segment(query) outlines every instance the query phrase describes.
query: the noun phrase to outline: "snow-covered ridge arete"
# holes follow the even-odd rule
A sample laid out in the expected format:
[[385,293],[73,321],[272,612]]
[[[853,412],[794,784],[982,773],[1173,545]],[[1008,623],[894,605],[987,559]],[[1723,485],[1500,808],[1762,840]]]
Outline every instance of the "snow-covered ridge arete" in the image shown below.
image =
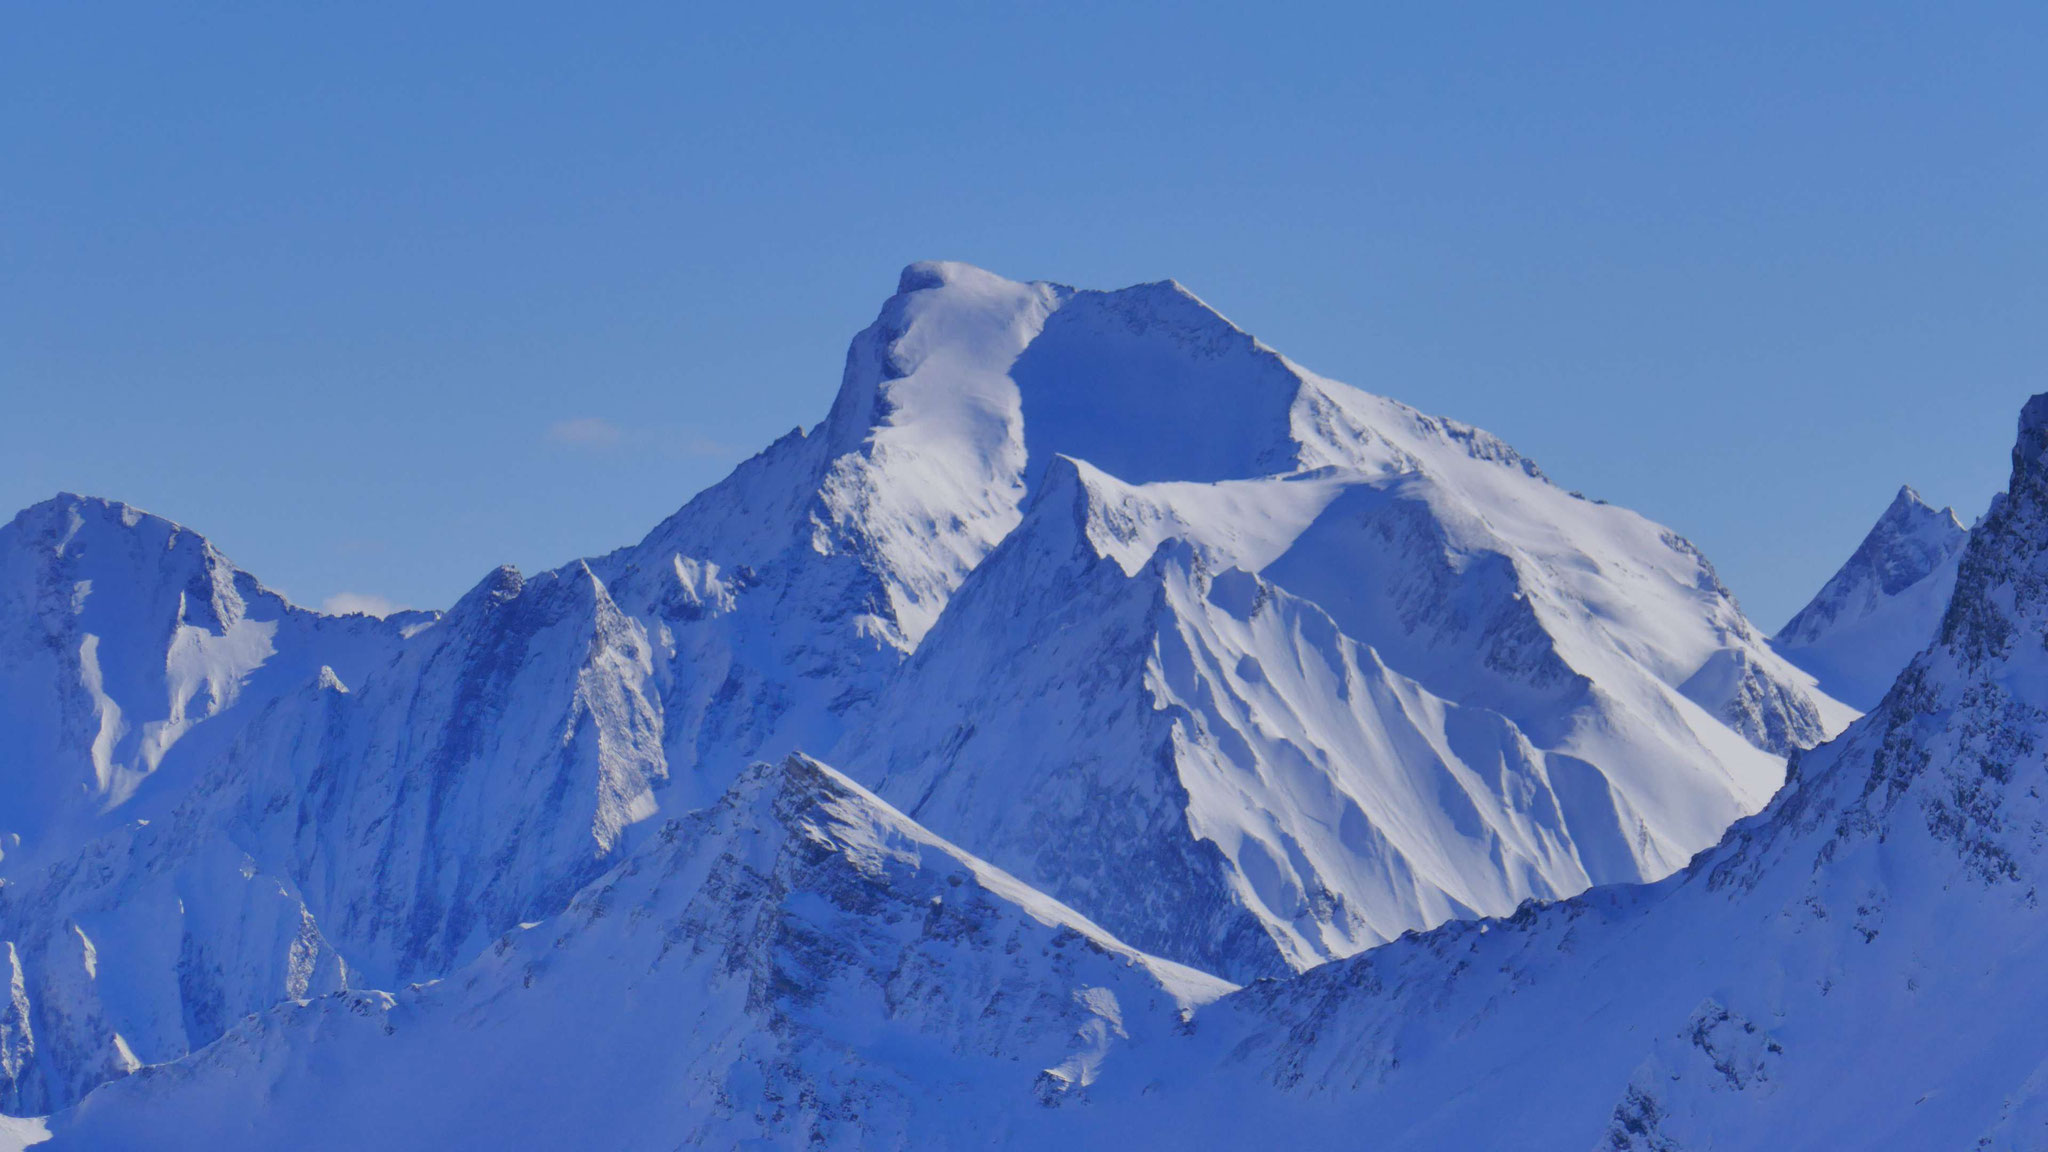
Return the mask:
[[447,977],[516,926],[556,915],[671,818],[716,805],[750,762],[817,750],[949,842],[1004,869],[1140,950],[1235,979],[1293,970],[1453,916],[1510,910],[1518,900],[1668,872],[1776,788],[1784,751],[1815,742],[1843,713],[1768,649],[1694,548],[1636,514],[1570,497],[1494,436],[1316,376],[1273,352],[1171,282],[1105,293],[1010,281],[958,264],[918,264],[850,349],[839,394],[821,425],[783,437],[627,549],[532,576],[494,571],[444,615],[328,618],[286,605],[183,528],[119,505],[63,497],[0,529],[0,659],[8,745],[29,751],[0,768],[0,824],[21,837],[0,861],[0,930],[14,975],[0,1077],[5,1109],[51,1111],[131,1068],[179,1061],[248,1013],[330,987],[391,988]]
[[1862,710],[1873,707],[1905,664],[1930,641],[1951,594],[1968,532],[1951,508],[1933,509],[1911,486],[1904,486],[1844,565],[1772,640],[1784,657],[1816,676],[1824,690]]

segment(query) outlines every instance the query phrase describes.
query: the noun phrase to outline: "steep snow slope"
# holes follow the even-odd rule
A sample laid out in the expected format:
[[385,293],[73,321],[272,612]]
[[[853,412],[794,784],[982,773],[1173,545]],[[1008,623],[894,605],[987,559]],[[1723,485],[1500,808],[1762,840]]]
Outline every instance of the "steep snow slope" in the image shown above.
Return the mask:
[[326,994],[346,987],[350,974],[289,878],[261,868],[226,836],[189,819],[138,825],[96,841],[65,866],[34,872],[0,886],[0,922],[8,926],[0,947],[0,974],[12,993],[0,1031],[0,1112],[42,1114],[75,1100],[95,1086],[149,1064],[175,1060],[211,1041],[236,1020],[287,998]]
[[432,626],[434,615],[413,612],[388,620],[322,616],[287,604],[187,529],[124,505],[66,495],[28,509],[0,530],[0,947],[7,969],[9,1019],[0,1029],[0,1111],[44,1111],[144,1062],[172,1059],[214,1038],[229,1021],[288,996],[342,985],[345,973],[277,859],[260,865],[232,838],[216,804],[221,762],[235,760],[251,726],[336,671],[359,680],[393,662],[409,636]]
[[[118,503],[64,494],[22,512],[0,530],[0,748],[0,858],[19,869],[25,857],[60,858],[93,833],[111,826],[158,771],[204,760],[219,744],[202,738],[223,714],[247,715],[328,665],[354,676],[389,659],[404,632],[432,618],[415,612],[385,622],[361,616],[326,618],[290,605],[234,567],[202,538],[176,524]],[[206,747],[172,756],[182,743],[194,741]]]
[[[1640,712],[1627,709],[1534,643],[1538,658],[1470,662],[1473,704],[1444,700],[1341,630],[1328,612],[1233,564],[1282,545],[1237,536],[1241,550],[1204,546],[1155,489],[1122,485],[1085,465],[1060,460],[1024,525],[968,583],[876,716],[845,749],[906,811],[984,850],[1145,948],[1242,977],[1307,966],[1455,916],[1510,909],[1526,896],[1575,893],[1591,882],[1663,874],[1769,793],[1777,763],[1740,743],[1676,691],[1653,680]],[[1291,479],[1197,488],[1181,499],[1229,504],[1225,523],[1281,532],[1354,493],[1380,489],[1327,471]],[[1417,569],[1429,560],[1357,548],[1343,571],[1367,587],[1374,569]],[[1754,774],[1731,780],[1714,751]],[[1723,737],[1712,750],[1688,726]],[[1498,710],[1513,702],[1528,728]]]
[[514,923],[553,912],[625,851],[625,829],[655,812],[651,789],[665,774],[646,638],[583,566],[529,580],[498,572],[351,689],[326,666],[248,719],[184,793],[86,844],[72,859],[10,871],[0,891],[0,936],[15,950],[25,1055],[0,1067],[0,1098],[9,1110],[61,1106],[103,1079],[204,1046],[238,1017],[287,997],[365,980],[383,985],[441,975]]
[[[1938,635],[1874,710],[1836,740],[1800,756],[1784,791],[1681,873],[1654,885],[1607,887],[1506,918],[1456,924],[1242,991],[1128,950],[1081,918],[931,836],[843,777],[802,759],[744,775],[717,806],[665,824],[556,918],[511,932],[451,978],[391,996],[363,991],[286,1004],[243,1022],[204,1052],[103,1085],[78,1106],[8,1134],[54,1147],[159,1147],[702,1146],[1273,1147],[1584,1149],[2039,1147],[2048,1133],[2048,1043],[2038,1031],[2048,931],[2036,892],[2048,855],[2042,783],[2048,751],[2048,394],[2023,412],[2010,487],[1970,538]],[[1243,575],[1210,581],[1230,604],[1257,588]]]
[[1213,978],[1132,952],[1072,912],[923,832],[845,778],[811,761],[753,768],[715,806],[663,824],[661,831],[554,918],[515,929],[446,980],[394,994],[360,991],[289,1003],[243,1022],[198,1056],[109,1085],[54,1121],[48,1148],[679,1147],[951,1147],[1019,1137],[1145,1049],[1165,1042],[1193,1009],[1230,989]]
[[928,628],[955,587],[1018,520],[1026,458],[1015,387],[1005,372],[1069,291],[1052,285],[1013,283],[963,265],[919,264],[905,269],[897,292],[849,348],[842,385],[826,420],[808,433],[796,429],[694,499],[637,545],[591,563],[626,612],[643,622],[656,645],[669,758],[693,803],[710,802],[750,758],[831,746],[851,712],[872,698]]
[[1774,646],[1789,660],[1814,675],[1824,690],[1859,708],[1872,708],[1899,672],[1930,639],[1948,603],[1968,533],[1951,509],[1934,510],[1908,485],[1901,490],[1852,555],[1800,612],[1773,639]]
[[1507,919],[1454,925],[1231,997],[1198,1020],[1195,1039],[1133,1077],[1175,1086],[1161,1092],[1103,1097],[1071,1146],[1125,1147],[1133,1138],[1205,1147],[1325,1142],[1370,1129],[1376,1148],[2037,1148],[2048,1142],[2048,1044],[2037,1025],[2048,1004],[2037,975],[2048,958],[2048,927],[2036,891],[2048,866],[2048,808],[2042,800],[2048,721],[2048,394],[2023,412],[2010,489],[1971,535],[1935,642],[1911,662],[1878,708],[1834,742],[1801,757],[1783,794],[1677,877],[1650,887],[1607,888]]
[[1021,526],[970,577],[871,716],[851,728],[833,757],[918,819],[1084,910],[1136,945],[1243,979],[1307,966],[1461,914],[1510,911],[1521,899],[1667,874],[1777,788],[1784,751],[1814,743],[1849,717],[1770,651],[1690,544],[1635,514],[1560,492],[1533,465],[1490,436],[1311,375],[1271,352],[1173,284],[1068,296],[1013,366],[1035,494]]

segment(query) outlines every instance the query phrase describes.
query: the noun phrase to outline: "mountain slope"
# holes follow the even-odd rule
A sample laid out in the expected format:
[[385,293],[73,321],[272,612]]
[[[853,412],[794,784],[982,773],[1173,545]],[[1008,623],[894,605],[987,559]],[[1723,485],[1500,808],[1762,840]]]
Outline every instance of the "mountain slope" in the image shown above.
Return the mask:
[[[1970,537],[1939,632],[1872,712],[1831,743],[1800,755],[1782,793],[1679,874],[1404,937],[1369,953],[1231,992],[1215,981],[1130,951],[1082,919],[928,834],[847,779],[801,759],[743,776],[719,804],[665,825],[552,921],[520,928],[451,978],[392,997],[360,992],[279,1006],[194,1056],[102,1086],[77,1107],[17,1132],[55,1148],[133,1144],[214,1149],[509,1142],[535,1147],[814,1146],[1171,1147],[1331,1146],[1585,1149],[2039,1147],[2048,1131],[2048,1045],[2037,1028],[2048,933],[2036,889],[2048,856],[2048,809],[2048,394],[2023,411],[2010,486]],[[1255,588],[1243,574],[1224,580],[1226,604]]]
[[1198,1038],[1142,1073],[1181,1090],[1100,1102],[1086,1137],[1108,1148],[1133,1137],[1220,1147],[1248,1138],[1315,1143],[1369,1125],[1386,1148],[2039,1147],[2048,1135],[2047,1046],[2034,1023],[2047,1007],[2036,975],[2048,955],[2048,929],[2036,890],[2048,858],[2041,794],[2048,723],[2048,394],[2023,412],[2010,488],[1971,536],[1935,642],[1911,662],[1878,708],[1834,742],[1802,756],[1784,792],[1681,874],[1655,886],[1611,888],[1495,921],[1454,925],[1231,997],[1201,1017]]
[[[849,729],[832,758],[921,821],[1084,910],[1136,945],[1240,979],[1295,970],[1455,916],[1509,911],[1522,899],[1665,875],[1778,787],[1784,751],[1815,743],[1849,716],[1770,650],[1690,544],[1634,514],[1567,495],[1494,437],[1309,374],[1256,342],[1175,285],[1069,296],[1014,364],[1033,489],[1021,525],[971,574],[871,715]],[[1155,408],[1171,435],[1113,438],[1119,425],[1152,424]],[[1256,621],[1268,604],[1288,623]]]
[[0,1096],[10,1110],[61,1107],[103,1079],[203,1047],[238,1017],[311,989],[439,976],[519,920],[552,913],[624,851],[624,830],[654,812],[650,789],[665,774],[645,641],[584,568],[528,580],[500,571],[442,617],[395,637],[386,663],[364,672],[353,690],[328,666],[258,708],[248,699],[205,760],[185,767],[192,780],[183,791],[141,796],[120,808],[125,821],[52,863],[10,860],[0,890],[0,935],[14,952],[16,996],[24,1016],[19,1060],[0,1063]]
[[1968,533],[1951,509],[1934,510],[1912,488],[1904,486],[1846,563],[1773,639],[1774,647],[1793,663],[1813,674],[1828,693],[1859,708],[1873,708],[1898,672],[1932,637],[1950,596]]
[[555,918],[517,928],[446,980],[399,993],[351,992],[289,1003],[243,1022],[198,1056],[113,1083],[53,1122],[50,1148],[525,1147],[954,1146],[1017,1135],[1145,1048],[1165,1042],[1193,1009],[1230,989],[1212,978],[1132,952],[1078,916],[923,832],[842,776],[808,760],[750,769],[716,805],[672,821]]
[[[1023,526],[966,585],[876,715],[841,752],[909,813],[988,853],[1145,948],[1244,978],[1308,966],[1456,916],[1510,909],[1525,897],[1571,894],[1591,883],[1662,875],[1769,792],[1778,768],[1666,684],[1633,682],[1649,703],[1636,712],[1564,665],[1525,616],[1492,631],[1498,651],[1547,656],[1465,664],[1499,672],[1447,701],[1344,632],[1325,609],[1229,562],[1247,557],[1196,546],[1156,491],[1122,485],[1081,463],[1060,463]],[[1199,494],[1244,502],[1298,499],[1328,507],[1375,486],[1328,474]],[[1286,524],[1286,511],[1233,508],[1229,523]],[[1360,547],[1344,570],[1363,587],[1373,554]],[[1731,780],[1717,752],[1752,775]],[[1670,754],[1683,747],[1693,760],[1690,774]],[[1687,722],[1722,739],[1705,746]],[[1387,566],[1414,571],[1428,555]]]
[[820,426],[783,437],[627,549],[532,576],[493,572],[444,616],[326,618],[288,605],[184,528],[119,506],[65,497],[0,531],[0,725],[25,755],[1,764],[0,924],[15,972],[0,1110],[60,1109],[103,1080],[202,1049],[245,1014],[325,988],[396,987],[448,977],[510,929],[555,915],[675,817],[715,805],[751,761],[823,749],[952,843],[1010,870],[1137,947],[1236,978],[1286,972],[1444,919],[1669,870],[1775,788],[1784,751],[1819,739],[1840,711],[1765,647],[1696,550],[1642,517],[1566,495],[1497,438],[1306,373],[1170,282],[1095,293],[936,263],[914,265],[850,351],[834,407]]
[[[220,731],[243,719],[329,665],[353,677],[388,660],[406,632],[433,618],[413,612],[385,621],[362,616],[324,617],[289,604],[230,563],[203,538],[176,524],[119,503],[65,494],[25,510],[0,529],[0,744],[9,749],[0,769],[0,859],[61,858],[86,838],[119,822],[107,814],[130,805],[145,789],[174,791],[190,781],[178,765],[199,763],[218,749]],[[166,767],[176,783],[150,782]]]

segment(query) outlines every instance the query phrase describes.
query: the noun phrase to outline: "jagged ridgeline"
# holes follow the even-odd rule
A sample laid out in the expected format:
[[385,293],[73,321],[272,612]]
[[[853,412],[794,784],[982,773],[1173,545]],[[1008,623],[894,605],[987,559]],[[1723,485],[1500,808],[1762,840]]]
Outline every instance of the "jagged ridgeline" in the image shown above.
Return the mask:
[[[208,1113],[282,1100],[271,1136],[321,1124],[326,1093],[448,1091],[450,1125],[497,1098],[444,1068],[470,1028],[502,1077],[531,1080],[567,1046],[589,1062],[589,1094],[633,1066],[660,1108],[559,1101],[625,1146],[934,1138],[931,1099],[1056,1103],[1101,1099],[1118,1066],[1195,1058],[1181,1036],[1234,984],[1296,973],[1446,921],[1670,874],[1779,789],[1786,755],[1818,744],[1854,715],[1773,650],[1690,543],[1630,511],[1567,494],[1496,437],[1311,374],[1169,282],[1105,293],[1006,280],[959,264],[917,264],[852,346],[830,414],[774,443],[628,548],[536,576],[496,571],[446,612],[328,618],[290,605],[182,527],[116,503],[68,496],[29,509],[0,531],[0,930],[11,996],[0,1008],[0,1112],[48,1115],[60,1136],[161,1121],[219,1148]],[[697,1035],[688,1058],[651,1059],[659,1035]],[[507,1099],[487,1108],[513,1128],[542,1120]],[[395,1138],[369,1119],[321,1138]],[[403,1036],[409,1056],[384,1062],[381,1037]]]
[[1898,671],[1931,640],[1950,599],[1968,533],[1952,508],[1934,510],[1909,486],[1904,486],[1849,559],[1774,638],[1773,643],[1788,660],[1814,674],[1826,692],[1862,710],[1874,706],[1891,684]]

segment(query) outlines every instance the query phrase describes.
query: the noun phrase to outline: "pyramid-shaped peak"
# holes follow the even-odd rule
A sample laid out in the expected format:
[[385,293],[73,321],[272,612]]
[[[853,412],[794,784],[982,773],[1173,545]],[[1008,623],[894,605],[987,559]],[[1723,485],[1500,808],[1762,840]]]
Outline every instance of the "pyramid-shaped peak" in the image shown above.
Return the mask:
[[1935,508],[1911,484],[1902,485],[1879,522],[1879,526],[1914,527],[1925,524],[1952,524],[1959,531],[1963,527],[1953,508]]

